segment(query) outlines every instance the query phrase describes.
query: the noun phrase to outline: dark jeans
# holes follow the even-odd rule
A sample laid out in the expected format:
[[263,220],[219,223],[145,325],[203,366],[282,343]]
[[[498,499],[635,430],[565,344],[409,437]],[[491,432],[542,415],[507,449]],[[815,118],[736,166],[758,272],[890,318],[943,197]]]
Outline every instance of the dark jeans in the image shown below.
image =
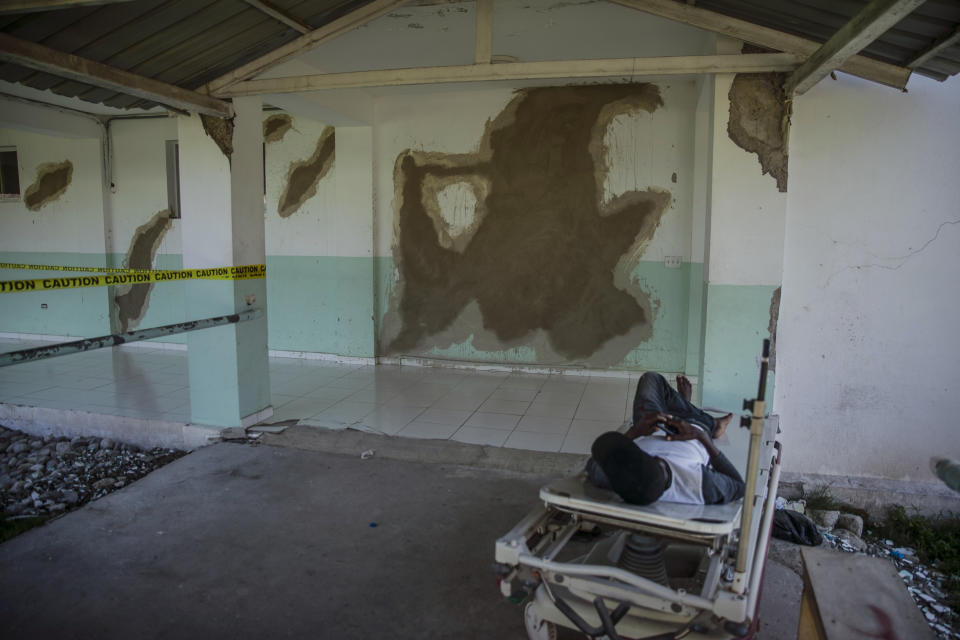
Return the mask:
[[716,429],[716,422],[714,418],[682,397],[678,391],[672,388],[665,378],[661,374],[653,372],[646,372],[639,380],[636,391],[633,408],[633,422],[636,423],[644,412],[658,412],[672,415],[705,428],[712,438]]

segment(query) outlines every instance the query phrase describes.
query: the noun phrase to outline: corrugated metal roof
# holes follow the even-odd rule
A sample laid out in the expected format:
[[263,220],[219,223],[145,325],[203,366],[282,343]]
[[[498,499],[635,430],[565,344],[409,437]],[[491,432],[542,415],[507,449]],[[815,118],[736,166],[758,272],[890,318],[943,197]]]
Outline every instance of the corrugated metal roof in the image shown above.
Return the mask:
[[[140,0],[0,16],[0,32],[147,77],[192,90],[299,37],[300,33],[240,0]],[[869,0],[698,0],[695,6],[820,42],[825,41],[866,5]],[[939,40],[955,33],[960,26],[960,4],[954,0],[930,0],[866,48],[861,54],[904,67]],[[154,107],[154,102],[11,64],[0,64],[0,79],[112,107]],[[273,5],[301,23],[318,28],[370,2],[366,0],[270,0]],[[955,42],[918,66],[914,71],[941,81],[960,71],[960,43]]]
[[[868,4],[870,0],[698,0],[695,6],[823,43]],[[905,66],[939,40],[952,34],[960,27],[960,4],[954,0],[929,0],[859,53],[864,56],[900,66]],[[913,71],[941,81],[960,72],[960,41],[942,50]]]
[[[184,88],[193,89],[297,38],[301,34],[240,0],[139,0],[126,2],[0,16],[0,32]],[[138,98],[10,64],[0,64],[0,79],[108,106],[149,108],[156,105]],[[365,0],[273,0],[272,4],[303,23],[318,28],[369,2]]]

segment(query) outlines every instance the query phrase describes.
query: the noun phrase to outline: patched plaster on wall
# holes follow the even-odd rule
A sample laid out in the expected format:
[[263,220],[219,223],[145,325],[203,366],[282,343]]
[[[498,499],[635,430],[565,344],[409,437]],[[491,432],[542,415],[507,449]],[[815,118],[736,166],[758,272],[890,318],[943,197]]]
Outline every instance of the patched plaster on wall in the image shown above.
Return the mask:
[[25,190],[23,201],[28,210],[37,211],[46,205],[58,199],[64,194],[71,183],[73,175],[73,164],[69,159],[59,163],[44,163],[38,166],[36,180]]
[[736,74],[729,92],[730,107],[729,111],[728,134],[732,141],[746,151],[757,154],[763,174],[770,174],[776,181],[778,190],[784,194],[787,190],[788,166],[787,140],[784,134],[787,115],[783,91],[785,74],[775,73],[757,74]]
[[[150,269],[165,234],[172,226],[172,221],[169,217],[169,210],[165,209],[158,212],[146,223],[137,228],[126,256],[125,265],[131,269]],[[117,287],[114,296],[114,309],[117,322],[117,331],[124,332],[135,328],[146,314],[153,283],[121,286]]]
[[234,124],[233,119],[225,119],[204,114],[200,114],[201,123],[205,132],[217,145],[228,160],[231,160],[233,151],[233,138]]
[[304,202],[316,194],[319,181],[328,173],[333,166],[335,159],[335,135],[333,127],[326,127],[320,137],[315,150],[311,157],[304,161],[291,163],[287,176],[284,189],[278,204],[278,212],[281,217],[288,217],[301,207]]
[[292,117],[287,114],[274,114],[265,119],[263,123],[263,135],[265,143],[279,142],[292,127]]
[[[673,196],[657,187],[626,191],[604,202],[603,186],[606,174],[604,135],[611,120],[620,114],[640,109],[652,114],[662,104],[659,89],[650,83],[528,89],[521,91],[487,127],[476,154],[443,154],[408,150],[400,154],[395,165],[395,256],[401,280],[395,314],[388,314],[384,324],[384,342],[392,354],[420,350],[438,342],[471,340],[477,348],[499,349],[544,334],[552,352],[564,358],[596,361],[602,351],[605,363],[616,362],[639,342],[652,336],[652,302],[647,294],[616,269],[622,258],[648,244]],[[444,239],[445,218],[430,206],[449,185],[467,182],[477,202],[470,237],[459,242]],[[616,344],[615,353],[603,347]]]

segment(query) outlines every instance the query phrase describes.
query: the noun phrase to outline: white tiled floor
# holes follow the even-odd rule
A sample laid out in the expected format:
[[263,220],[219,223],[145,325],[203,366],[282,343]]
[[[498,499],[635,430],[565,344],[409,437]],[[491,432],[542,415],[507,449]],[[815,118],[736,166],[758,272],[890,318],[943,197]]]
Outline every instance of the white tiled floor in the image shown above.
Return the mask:
[[[342,365],[318,360],[270,358],[273,421],[296,418],[306,425],[339,429],[349,427],[402,437],[450,439],[463,442],[541,451],[586,453],[597,434],[619,428],[628,416],[638,374],[630,377],[592,377],[484,372],[465,369]],[[190,415],[186,352],[145,348],[114,348],[82,353],[0,368],[0,403],[82,410],[97,413],[187,422]],[[0,353],[48,343],[0,339]]]

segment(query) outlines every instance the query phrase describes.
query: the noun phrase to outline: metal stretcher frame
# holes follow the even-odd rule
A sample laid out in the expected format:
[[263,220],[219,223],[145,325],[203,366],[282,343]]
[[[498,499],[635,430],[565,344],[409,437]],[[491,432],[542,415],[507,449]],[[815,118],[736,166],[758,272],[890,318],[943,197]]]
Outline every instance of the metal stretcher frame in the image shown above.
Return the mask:
[[[751,442],[758,450],[751,453],[749,462],[757,465],[753,486],[750,524],[743,556],[748,559],[741,572],[734,571],[739,563],[743,506],[740,502],[725,505],[705,506],[661,502],[646,506],[628,505],[612,493],[589,486],[582,475],[554,482],[540,490],[543,503],[496,543],[495,557],[501,572],[501,592],[509,597],[526,588],[534,591],[533,602],[542,618],[565,627],[578,617],[583,625],[596,631],[604,628],[604,620],[626,637],[672,637],[681,632],[688,638],[728,638],[746,635],[755,623],[761,577],[765,563],[779,475],[778,419],[774,416],[763,419],[763,428]],[[639,531],[708,547],[709,566],[700,595],[669,587],[616,566],[578,562],[559,562],[554,559],[584,523],[600,523],[631,531]]]

